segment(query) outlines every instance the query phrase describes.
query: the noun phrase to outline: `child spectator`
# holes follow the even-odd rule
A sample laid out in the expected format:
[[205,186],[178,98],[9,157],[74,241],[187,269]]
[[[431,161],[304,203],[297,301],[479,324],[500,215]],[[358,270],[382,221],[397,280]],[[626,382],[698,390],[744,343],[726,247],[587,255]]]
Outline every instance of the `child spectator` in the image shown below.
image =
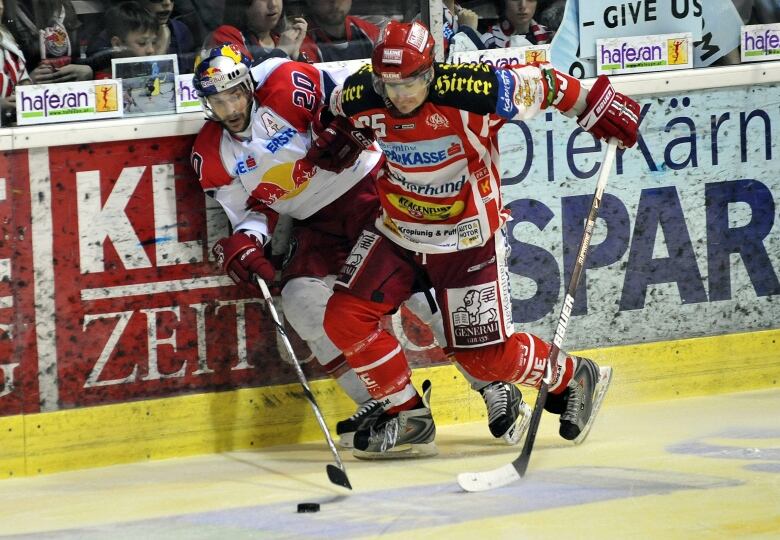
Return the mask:
[[525,46],[550,43],[553,35],[543,26],[533,19],[538,4],[537,0],[497,0],[497,10],[499,18],[499,22],[489,28],[487,33],[482,37],[487,48],[496,48]]
[[141,2],[144,7],[157,18],[158,24],[157,40],[155,48],[155,54],[175,54],[179,55],[193,52],[195,48],[195,43],[192,34],[187,26],[182,22],[171,18],[171,14],[174,6],[174,0],[146,0]]
[[226,11],[226,24],[216,29],[208,42],[209,46],[213,47],[225,43],[234,43],[244,47],[255,64],[271,57],[288,57],[294,60],[298,60],[301,45],[305,37],[308,24],[303,18],[297,17],[290,24],[285,17],[282,0],[240,0]]
[[90,60],[95,68],[97,79],[107,78],[111,77],[111,58],[150,56],[154,55],[159,24],[157,18],[140,4],[134,0],[117,4],[108,9],[104,16],[105,29],[98,37],[88,50]]

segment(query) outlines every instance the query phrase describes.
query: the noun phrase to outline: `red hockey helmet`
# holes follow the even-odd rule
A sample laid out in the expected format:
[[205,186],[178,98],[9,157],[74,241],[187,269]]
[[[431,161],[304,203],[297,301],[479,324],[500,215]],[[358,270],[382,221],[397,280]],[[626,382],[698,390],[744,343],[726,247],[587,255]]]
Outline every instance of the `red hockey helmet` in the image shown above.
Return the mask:
[[406,23],[391,21],[386,26],[372,55],[372,66],[375,77],[386,83],[391,83],[415,77],[427,72],[433,66],[433,54],[434,40],[427,28],[419,22]]

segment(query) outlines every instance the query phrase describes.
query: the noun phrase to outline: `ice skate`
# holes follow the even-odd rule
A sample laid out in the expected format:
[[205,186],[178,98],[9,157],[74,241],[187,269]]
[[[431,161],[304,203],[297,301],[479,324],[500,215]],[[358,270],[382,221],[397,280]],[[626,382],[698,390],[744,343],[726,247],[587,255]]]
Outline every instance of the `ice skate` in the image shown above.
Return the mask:
[[431,382],[425,381],[423,385],[422,405],[418,408],[404,411],[392,415],[385,413],[380,416],[373,426],[359,430],[355,433],[353,455],[358,458],[370,460],[375,459],[389,459],[412,458],[433,456],[438,453],[434,440],[436,431],[429,404]]
[[488,421],[491,434],[496,438],[501,438],[509,445],[515,445],[521,440],[527,429],[530,422],[531,414],[530,407],[523,401],[521,391],[513,384],[497,381],[486,386],[480,390],[488,411]]
[[611,381],[612,373],[611,367],[600,367],[591,360],[580,357],[573,377],[564,393],[565,397],[566,409],[561,415],[559,433],[564,439],[571,440],[576,444],[582,443],[587,436],[597,415]]
[[336,432],[339,437],[339,445],[344,448],[353,448],[353,443],[355,432],[362,428],[367,428],[374,424],[377,419],[382,413],[383,409],[379,402],[372,399],[361,404],[353,415],[346,419],[339,421],[336,425]]

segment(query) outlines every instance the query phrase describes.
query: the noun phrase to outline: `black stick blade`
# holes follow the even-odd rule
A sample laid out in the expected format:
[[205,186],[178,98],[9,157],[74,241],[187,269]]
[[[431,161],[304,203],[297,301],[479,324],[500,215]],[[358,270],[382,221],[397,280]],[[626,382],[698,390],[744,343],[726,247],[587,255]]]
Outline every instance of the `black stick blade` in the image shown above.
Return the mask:
[[347,476],[345,471],[339,468],[332,464],[328,464],[326,467],[328,477],[332,483],[346,488],[351,490],[352,487]]

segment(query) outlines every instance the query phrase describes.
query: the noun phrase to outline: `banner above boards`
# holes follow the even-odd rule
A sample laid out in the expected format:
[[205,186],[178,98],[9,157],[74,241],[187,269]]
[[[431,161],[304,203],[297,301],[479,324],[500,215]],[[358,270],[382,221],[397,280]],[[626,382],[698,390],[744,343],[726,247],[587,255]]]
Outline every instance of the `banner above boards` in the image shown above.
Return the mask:
[[702,0],[643,0],[627,1],[605,0],[579,0],[580,57],[591,58],[596,56],[596,40],[637,36],[686,32],[692,34],[695,41],[701,39],[703,15]]

